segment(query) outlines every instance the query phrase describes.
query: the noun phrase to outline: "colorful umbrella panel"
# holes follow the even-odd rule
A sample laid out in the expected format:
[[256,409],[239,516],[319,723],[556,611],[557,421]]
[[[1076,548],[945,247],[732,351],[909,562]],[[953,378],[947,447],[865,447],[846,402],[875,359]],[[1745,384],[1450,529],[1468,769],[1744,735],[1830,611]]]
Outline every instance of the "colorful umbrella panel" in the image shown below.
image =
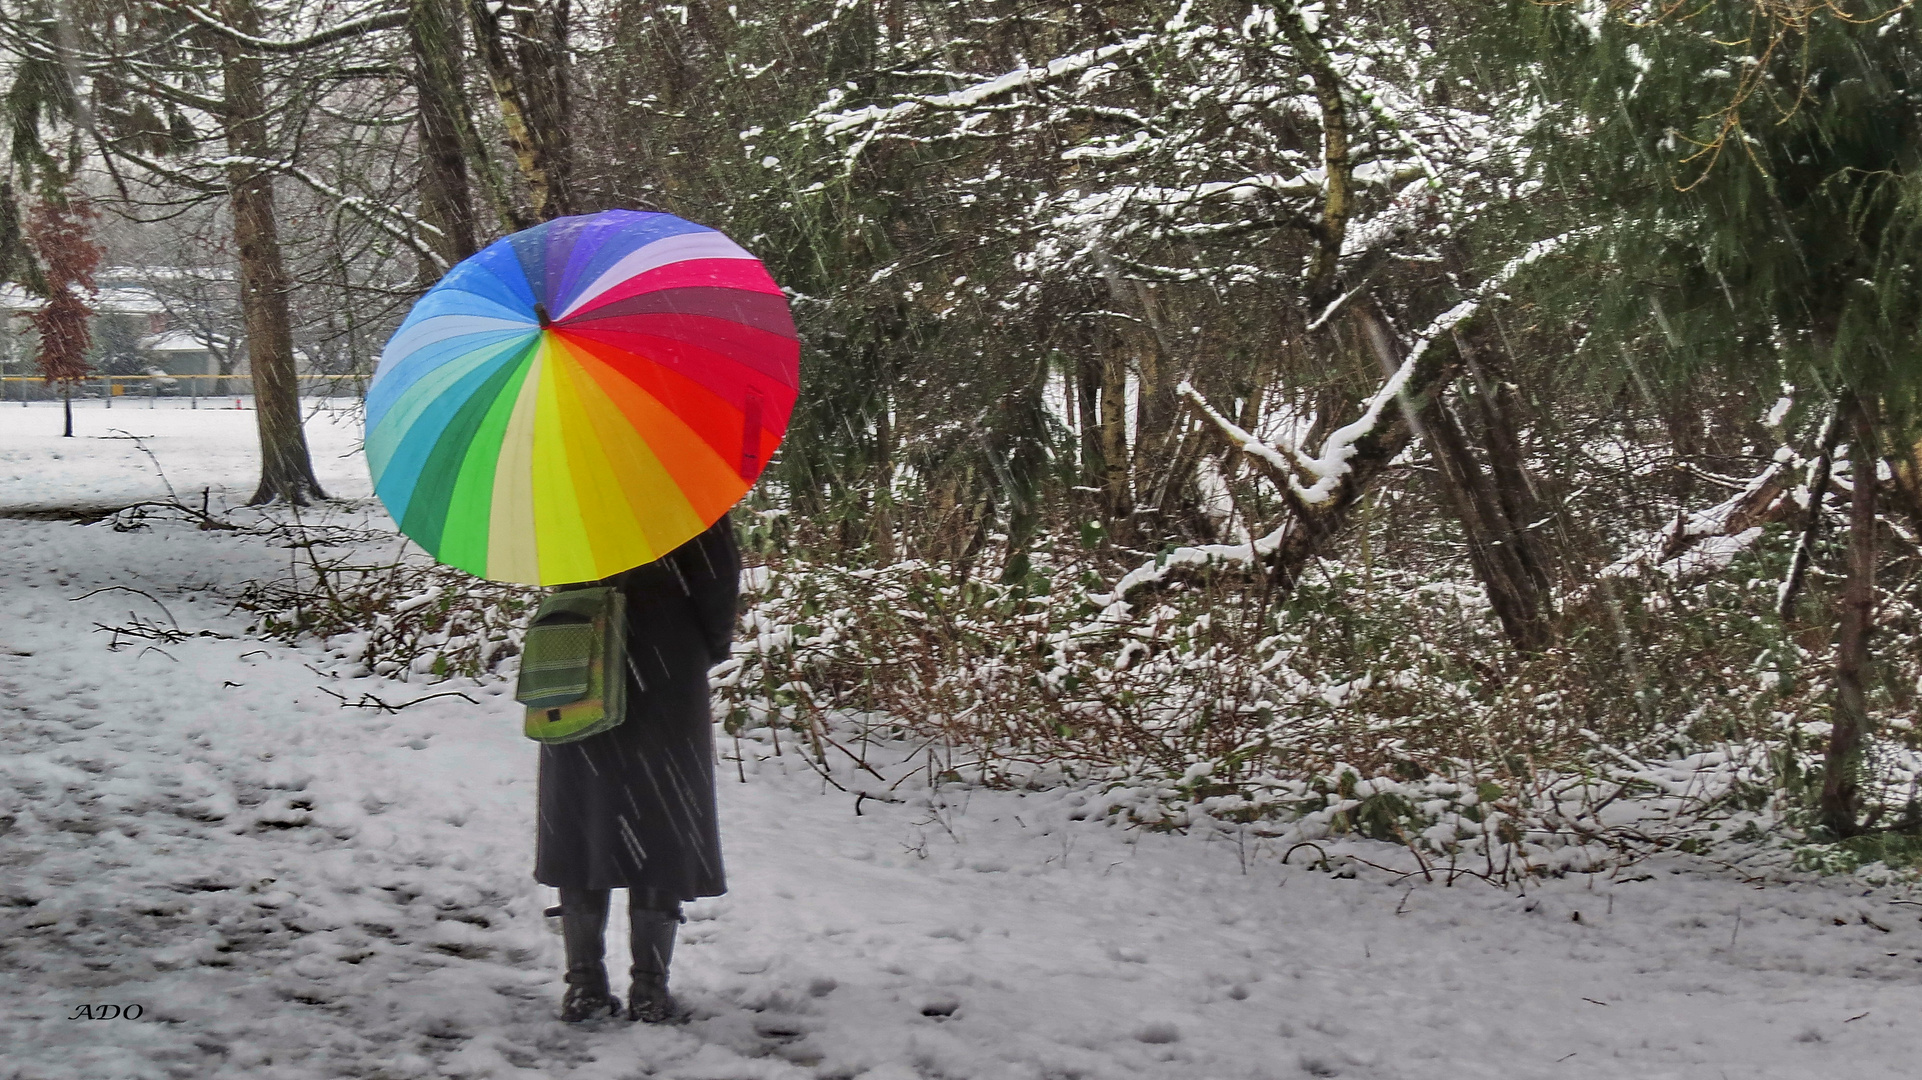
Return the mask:
[[599,579],[660,557],[706,528],[747,492],[781,441],[798,391],[798,340],[785,297],[758,260],[717,231],[662,213],[609,211],[555,220],[505,238],[458,265],[420,300],[386,346],[367,398],[366,450],[376,492],[403,532],[442,562],[493,580],[546,585]]

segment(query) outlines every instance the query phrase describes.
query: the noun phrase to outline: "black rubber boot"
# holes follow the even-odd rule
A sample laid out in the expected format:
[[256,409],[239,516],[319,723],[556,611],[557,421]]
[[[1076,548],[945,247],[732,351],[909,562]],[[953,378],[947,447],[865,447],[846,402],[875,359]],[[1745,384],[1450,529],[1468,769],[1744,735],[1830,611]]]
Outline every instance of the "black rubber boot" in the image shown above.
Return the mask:
[[565,978],[568,986],[561,1003],[561,1020],[572,1023],[617,1015],[620,1002],[610,994],[604,963],[604,931],[609,909],[609,892],[605,890],[580,890],[563,888],[561,892],[563,936],[567,968]]
[[651,1023],[676,1023],[685,1019],[685,1015],[668,992],[668,972],[681,917],[678,903],[668,910],[641,906],[630,900],[629,913],[632,958],[631,983],[627,1014],[629,1020]]

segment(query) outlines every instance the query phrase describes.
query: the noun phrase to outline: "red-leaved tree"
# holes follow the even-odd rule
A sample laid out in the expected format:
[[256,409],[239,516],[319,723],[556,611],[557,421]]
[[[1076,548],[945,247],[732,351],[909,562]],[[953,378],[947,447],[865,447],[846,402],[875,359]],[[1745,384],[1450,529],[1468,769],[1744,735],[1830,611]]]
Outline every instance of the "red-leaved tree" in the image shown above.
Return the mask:
[[46,383],[62,385],[66,407],[64,436],[72,436],[71,392],[73,384],[89,372],[86,355],[91,345],[91,306],[87,300],[98,292],[93,276],[103,255],[92,237],[92,224],[99,214],[85,198],[43,198],[29,213],[26,233],[44,272],[48,295],[42,307],[28,316],[40,340],[33,359]]

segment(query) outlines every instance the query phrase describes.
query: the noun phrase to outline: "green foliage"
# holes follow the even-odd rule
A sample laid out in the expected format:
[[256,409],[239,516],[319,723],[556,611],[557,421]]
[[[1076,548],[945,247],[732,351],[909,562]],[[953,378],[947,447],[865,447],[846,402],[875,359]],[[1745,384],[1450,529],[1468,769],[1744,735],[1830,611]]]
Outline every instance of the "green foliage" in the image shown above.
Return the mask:
[[1913,831],[1905,832],[1872,832],[1835,842],[1802,844],[1794,848],[1794,864],[1800,869],[1826,874],[1866,874],[1878,883],[1894,880],[1913,881],[1922,876],[1922,837]]
[[1561,207],[1572,218],[1597,225],[1587,246],[1604,287],[1584,280],[1576,297],[1597,364],[1611,365],[1637,354],[1666,386],[1680,386],[1706,366],[1766,390],[1781,382],[1855,391],[1904,418],[1922,387],[1922,282],[1913,257],[1922,224],[1922,44],[1915,15],[1903,5],[1872,0],[1843,8],[1812,5],[1803,19],[1751,0],[1712,0],[1698,5],[1611,4],[1608,18],[1588,6],[1517,3],[1509,10],[1530,44],[1527,84],[1544,110],[1533,134],[1544,183],[1575,198]]

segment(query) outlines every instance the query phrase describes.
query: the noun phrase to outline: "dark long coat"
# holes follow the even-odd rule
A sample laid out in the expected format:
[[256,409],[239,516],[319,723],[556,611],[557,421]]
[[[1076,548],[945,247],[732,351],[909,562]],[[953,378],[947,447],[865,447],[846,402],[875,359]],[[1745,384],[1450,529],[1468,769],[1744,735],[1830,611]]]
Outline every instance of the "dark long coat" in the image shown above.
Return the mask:
[[550,886],[593,889],[628,888],[632,898],[657,907],[726,891],[717,825],[708,668],[727,656],[735,618],[740,560],[729,520],[724,519],[664,558],[600,582],[620,588],[627,598],[629,677],[625,722],[606,732],[572,743],[540,747],[536,879]]

